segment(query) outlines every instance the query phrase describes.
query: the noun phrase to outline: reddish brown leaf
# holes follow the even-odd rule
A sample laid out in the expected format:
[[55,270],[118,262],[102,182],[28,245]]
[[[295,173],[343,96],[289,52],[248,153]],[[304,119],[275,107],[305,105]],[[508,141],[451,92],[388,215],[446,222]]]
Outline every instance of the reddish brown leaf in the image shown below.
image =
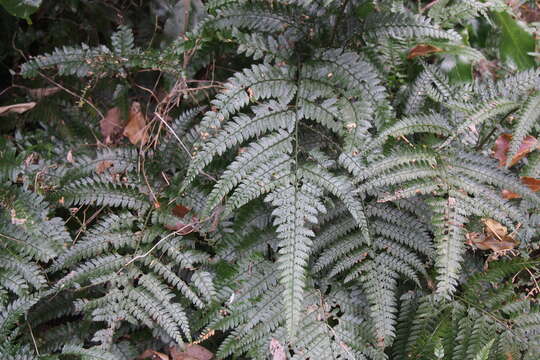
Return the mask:
[[151,349],[146,349],[142,354],[137,357],[137,359],[141,359],[164,360],[169,360],[169,356]]
[[444,51],[440,48],[432,45],[426,44],[419,44],[412,48],[409,53],[407,57],[407,59],[413,59],[420,56],[430,55],[431,54]]
[[20,114],[25,112],[35,107],[37,103],[35,102],[30,102],[26,103],[22,103],[5,106],[0,107],[0,116],[2,116],[6,115],[10,113],[16,113]]
[[175,346],[170,348],[171,360],[210,360],[213,358],[214,354],[202,346],[197,344],[191,344],[186,347],[185,351],[181,351],[179,347]]
[[105,172],[108,169],[113,166],[113,162],[104,160],[104,161],[99,162],[96,166],[96,173],[101,174]]
[[514,165],[528,154],[538,148],[538,141],[535,137],[531,136],[526,136],[520,146],[516,155],[512,160],[510,164],[510,167]]
[[490,250],[496,253],[499,252],[513,249],[517,244],[512,234],[508,234],[507,228],[498,222],[492,219],[481,219],[485,226],[484,229],[484,233],[472,232],[466,234],[467,244],[475,247],[481,250]]
[[148,137],[146,126],[146,119],[143,113],[142,114],[140,103],[136,102],[133,102],[130,109],[129,114],[129,119],[127,124],[123,131],[123,135],[129,139],[132,144],[136,145],[140,143],[143,145],[147,141]]
[[[493,156],[499,161],[499,166],[501,167],[506,165],[508,152],[510,143],[512,138],[512,135],[506,133],[503,134],[496,140],[494,150]],[[535,137],[531,136],[526,136],[521,144],[515,157],[511,160],[510,165],[511,166],[515,165],[516,163],[538,147],[538,141]]]
[[112,138],[119,134],[122,130],[121,111],[117,106],[108,110],[106,115],[100,122],[100,129],[106,143],[110,143]]
[[484,231],[487,236],[494,236],[497,238],[502,240],[507,234],[507,228],[498,222],[492,219],[487,218],[489,219],[482,219],[483,224],[484,222],[485,227]]
[[200,360],[211,360],[213,357],[213,353],[208,350],[202,346],[197,344],[190,344],[192,345],[188,345],[185,352],[189,355],[194,357]]
[[177,222],[173,224],[167,224],[163,225],[169,230],[177,232],[180,235],[186,235],[196,230],[194,224],[190,223],[187,224],[182,222]]
[[535,178],[531,177],[521,177],[521,179],[522,183],[529,187],[533,192],[537,192],[540,191],[540,179]]
[[[537,192],[540,191],[540,179],[535,178],[531,177],[521,177],[521,180],[523,184],[530,188],[533,192]],[[506,199],[512,199],[521,198],[521,196],[520,195],[505,189],[502,192],[502,197]]]
[[503,134],[497,138],[495,142],[493,157],[498,160],[499,160],[499,165],[500,167],[505,166],[507,159],[507,153],[509,149],[509,145],[512,137],[510,134]]
[[172,210],[173,215],[174,215],[180,218],[183,218],[191,209],[186,207],[182,205],[176,205]]
[[507,200],[521,198],[521,196],[520,195],[509,190],[504,189],[501,194],[504,199],[509,199]]

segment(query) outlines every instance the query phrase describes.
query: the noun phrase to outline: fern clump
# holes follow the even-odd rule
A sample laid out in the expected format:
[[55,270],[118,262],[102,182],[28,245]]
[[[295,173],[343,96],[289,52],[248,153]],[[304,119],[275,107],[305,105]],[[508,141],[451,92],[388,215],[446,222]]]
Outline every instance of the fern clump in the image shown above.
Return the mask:
[[[8,120],[0,147],[0,353],[9,359],[70,358],[131,359],[135,358],[258,359],[464,359],[479,360],[538,359],[540,352],[538,294],[540,157],[538,153],[540,79],[534,52],[533,24],[525,24],[533,12],[528,4],[516,8],[499,1],[259,1],[192,1],[115,4],[115,19],[107,30],[46,50],[19,65],[17,82],[9,90],[21,97],[20,104],[0,108]],[[43,13],[62,15],[45,3]],[[133,8],[146,11],[144,17],[132,15]],[[44,81],[55,88],[33,89]]]

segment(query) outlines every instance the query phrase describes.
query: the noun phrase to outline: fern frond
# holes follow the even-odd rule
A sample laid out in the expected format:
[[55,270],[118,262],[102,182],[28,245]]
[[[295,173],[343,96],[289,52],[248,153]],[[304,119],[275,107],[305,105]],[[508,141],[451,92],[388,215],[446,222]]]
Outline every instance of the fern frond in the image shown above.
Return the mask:
[[451,129],[444,118],[437,114],[429,114],[427,115],[410,117],[402,119],[398,122],[387,129],[382,131],[373,141],[369,143],[364,151],[367,152],[383,144],[390,137],[399,138],[397,137],[420,133],[430,133],[438,135],[450,135],[452,130]]
[[422,16],[415,16],[411,14],[403,13],[387,14],[379,13],[375,13],[368,17],[364,26],[363,31],[366,37],[377,38],[393,37],[406,39],[415,38],[430,38],[455,41],[461,41],[461,36],[453,30],[443,30],[438,26],[432,24],[430,19]]
[[495,99],[479,107],[471,114],[453,131],[451,136],[449,136],[441,146],[442,147],[446,146],[458,136],[469,129],[501,115],[506,115],[512,112],[518,108],[519,104],[514,101],[503,99]]
[[235,161],[230,164],[208,197],[208,201],[203,216],[208,214],[225,196],[230,191],[238,184],[247,173],[254,170],[259,163],[263,163],[283,153],[288,153],[292,151],[292,137],[287,131],[281,131],[280,132],[264,137],[252,144],[243,152],[239,155]]
[[119,207],[131,209],[143,212],[149,208],[150,204],[148,197],[142,194],[138,190],[134,185],[110,182],[111,181],[103,177],[90,177],[75,181],[64,187],[55,193],[55,197],[63,202],[67,205],[85,205],[102,206]]
[[265,201],[270,202],[275,208],[272,214],[275,218],[274,223],[280,241],[279,262],[279,268],[281,273],[280,282],[284,288],[283,302],[285,306],[287,326],[287,330],[290,336],[294,338],[297,332],[301,314],[301,307],[306,280],[306,268],[314,233],[307,225],[311,223],[317,223],[317,214],[327,211],[318,198],[322,191],[306,183],[302,185],[298,184],[300,179],[291,179],[295,182],[280,188],[268,195]]
[[62,354],[76,356],[80,356],[81,359],[86,360],[116,360],[116,357],[111,353],[107,351],[98,348],[94,348],[86,349],[80,345],[70,344],[66,344],[62,349]]
[[448,199],[435,200],[431,203],[434,212],[435,240],[437,244],[437,251],[438,255],[436,264],[438,271],[437,282],[437,294],[448,299],[455,292],[458,282],[461,267],[461,263],[465,249],[464,225],[467,221],[467,214],[460,205],[460,200],[450,192]]

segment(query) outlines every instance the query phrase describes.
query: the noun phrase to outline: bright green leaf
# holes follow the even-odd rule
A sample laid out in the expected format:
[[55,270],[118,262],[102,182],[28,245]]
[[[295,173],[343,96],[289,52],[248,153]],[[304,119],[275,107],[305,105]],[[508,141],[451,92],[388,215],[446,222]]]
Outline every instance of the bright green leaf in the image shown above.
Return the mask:
[[27,18],[31,15],[38,10],[41,4],[42,0],[0,0],[0,5],[2,5],[11,15],[22,18]]
[[533,35],[524,30],[507,12],[494,12],[493,15],[494,20],[501,30],[501,36],[499,49],[501,58],[505,61],[514,63],[520,71],[528,68],[535,67],[535,60],[527,53],[535,51],[535,44]]

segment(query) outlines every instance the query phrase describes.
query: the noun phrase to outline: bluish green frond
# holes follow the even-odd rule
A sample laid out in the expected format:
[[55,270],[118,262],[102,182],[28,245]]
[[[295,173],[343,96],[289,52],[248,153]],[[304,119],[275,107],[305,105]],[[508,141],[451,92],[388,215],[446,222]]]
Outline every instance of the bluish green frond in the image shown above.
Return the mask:
[[410,117],[401,119],[396,123],[383,131],[365,147],[361,150],[366,153],[384,144],[389,137],[397,138],[418,133],[429,133],[446,136],[450,135],[452,131],[445,118],[439,114],[434,113],[430,114]]
[[150,205],[149,197],[145,196],[133,185],[112,182],[105,178],[96,176],[75,181],[64,187],[59,191],[55,193],[55,197],[63,202],[67,205],[88,205],[99,206],[122,207],[143,212],[147,210]]
[[133,53],[134,49],[134,38],[132,30],[126,26],[120,26],[119,30],[112,35],[111,40],[112,45],[112,49],[115,54],[119,56],[127,57]]
[[283,153],[290,153],[292,150],[292,139],[290,134],[285,131],[281,131],[262,138],[258,141],[253,143],[238,156],[235,161],[231,163],[221,177],[208,197],[204,214],[208,215],[211,210],[221,202],[224,197],[250,172],[256,170],[259,163],[264,163],[270,160],[274,157]]
[[519,104],[514,101],[503,99],[495,99],[479,106],[457,127],[441,146],[442,147],[446,146],[463,133],[487,121],[502,115],[506,116],[507,115],[518,108]]
[[438,25],[433,25],[430,19],[422,16],[415,16],[411,14],[403,13],[386,14],[375,12],[368,17],[364,26],[362,35],[375,39],[379,38],[392,37],[404,39],[419,38],[430,38],[454,41],[461,41],[461,36],[453,30],[442,30]]
[[29,296],[21,297],[5,306],[0,305],[0,336],[5,339],[12,337],[17,333],[13,331],[13,328],[21,318],[25,315],[28,310],[38,302],[40,298],[39,294],[36,293]]
[[354,196],[353,186],[347,177],[339,177],[332,174],[323,168],[318,166],[306,166],[300,169],[301,173],[301,176],[305,178],[329,192],[341,200],[353,217],[362,231],[362,233],[368,243],[371,241],[369,232],[367,228],[367,222],[362,201]]
[[289,180],[290,170],[293,165],[293,161],[288,154],[276,154],[275,157],[263,163],[256,169],[245,176],[226,202],[226,213],[238,208],[259,197],[274,190],[281,185],[286,184]]
[[97,256],[103,254],[110,248],[118,249],[126,245],[135,246],[137,239],[131,231],[135,217],[127,213],[119,215],[111,214],[101,220],[98,224],[94,225],[87,234],[66,252],[58,257],[54,268],[57,269],[69,267],[78,263],[82,260]]
[[289,185],[280,187],[267,196],[266,201],[271,203],[275,208],[272,214],[275,218],[274,223],[280,243],[279,257],[278,262],[281,275],[280,282],[284,286],[283,302],[288,333],[292,338],[296,336],[300,320],[303,295],[306,282],[306,269],[314,232],[308,227],[308,223],[317,223],[317,214],[326,211],[325,207],[320,201],[321,190],[305,183],[301,186],[298,178]]
[[62,354],[65,355],[77,356],[84,360],[117,360],[116,356],[109,352],[104,350],[97,347],[92,348],[88,349],[85,348],[80,345],[70,344],[66,344],[62,349]]
[[436,266],[438,270],[437,281],[437,294],[442,297],[446,298],[450,298],[457,288],[465,246],[465,236],[464,225],[467,221],[467,214],[461,206],[460,200],[453,196],[453,192],[450,191],[448,199],[432,200],[431,205],[434,212],[433,223],[435,227],[435,240],[437,248],[437,255]]

